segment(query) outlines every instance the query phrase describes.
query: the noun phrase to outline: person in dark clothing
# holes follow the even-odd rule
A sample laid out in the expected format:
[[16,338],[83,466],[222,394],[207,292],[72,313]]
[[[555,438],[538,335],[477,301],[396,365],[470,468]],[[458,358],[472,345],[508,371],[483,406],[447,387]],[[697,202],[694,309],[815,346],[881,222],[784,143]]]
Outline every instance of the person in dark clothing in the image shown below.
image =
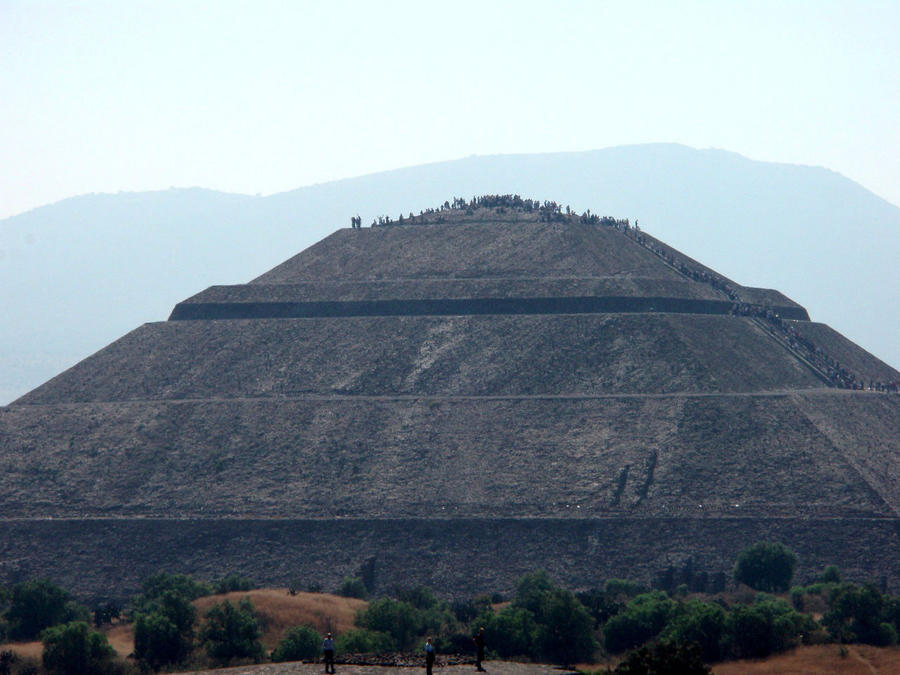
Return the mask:
[[435,659],[435,652],[431,637],[427,637],[425,645],[425,653],[426,675],[432,675],[432,671]]
[[335,653],[335,643],[331,632],[328,632],[324,641],[323,642],[323,654],[325,665],[325,673],[335,673],[334,659]]
[[486,672],[482,665],[485,655],[484,627],[481,627],[476,635],[474,636],[473,641],[476,646],[477,653],[476,654],[476,669],[480,672]]

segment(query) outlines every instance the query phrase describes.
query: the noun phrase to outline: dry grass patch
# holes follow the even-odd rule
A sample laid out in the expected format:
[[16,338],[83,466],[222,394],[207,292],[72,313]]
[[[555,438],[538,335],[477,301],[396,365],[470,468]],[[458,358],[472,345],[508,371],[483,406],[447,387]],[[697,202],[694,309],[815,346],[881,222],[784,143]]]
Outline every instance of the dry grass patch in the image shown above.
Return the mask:
[[[107,636],[109,643],[115,650],[120,657],[125,658],[134,652],[134,633],[132,624],[118,624],[110,627],[106,627],[100,630]],[[43,651],[43,643],[39,640],[38,641],[24,642],[0,644],[0,651],[11,650],[21,657],[41,659]]]
[[744,660],[727,662],[713,666],[713,675],[782,675],[786,673],[793,675],[900,675],[900,647],[881,648],[864,645],[846,645],[847,655],[842,658],[839,645],[802,646],[789,652],[772,656],[764,660]]
[[207,596],[193,601],[200,617],[214,605],[227,599],[235,605],[245,598],[250,598],[263,626],[263,644],[269,649],[274,649],[289,628],[300,625],[307,625],[322,633],[329,631],[341,633],[353,628],[357,611],[367,606],[365,601],[353,598],[347,598],[330,594],[298,592],[295,596],[289,595],[286,589],[261,589],[248,591],[237,591],[222,595]]
[[125,658],[134,652],[134,632],[132,624],[117,624],[103,630],[106,635],[110,645],[114,648],[119,656]]
[[[214,604],[227,600],[237,605],[243,598],[250,598],[263,626],[262,642],[270,651],[278,644],[288,629],[300,625],[308,625],[323,634],[328,631],[341,633],[353,628],[357,611],[367,606],[366,601],[333,595],[300,592],[293,596],[289,595],[286,589],[261,589],[248,591],[240,591],[200,598],[193,602],[198,612],[198,618],[202,621],[203,616]],[[134,624],[118,624],[103,629],[111,646],[115,649],[119,656],[125,658],[134,652]],[[2,644],[0,648],[12,650],[22,657],[42,658],[43,646],[40,641]]]
[[0,644],[0,651],[11,651],[20,657],[25,658],[32,658],[41,659],[43,651],[43,645],[41,641],[33,641],[29,642],[12,642]]

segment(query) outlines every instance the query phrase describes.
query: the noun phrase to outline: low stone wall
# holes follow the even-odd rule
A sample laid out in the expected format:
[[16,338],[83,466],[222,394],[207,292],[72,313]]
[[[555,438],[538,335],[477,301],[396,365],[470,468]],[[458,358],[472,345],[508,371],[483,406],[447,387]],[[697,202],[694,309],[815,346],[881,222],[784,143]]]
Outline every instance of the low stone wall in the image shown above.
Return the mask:
[[265,585],[285,586],[292,581],[334,590],[346,575],[355,574],[369,560],[378,592],[425,583],[444,595],[464,597],[487,591],[511,592],[517,576],[542,568],[569,588],[589,588],[615,577],[646,581],[669,566],[680,567],[690,558],[695,572],[724,573],[729,580],[737,552],[758,540],[781,541],[799,553],[798,583],[809,581],[827,564],[838,564],[848,579],[877,581],[896,592],[900,583],[900,519],[624,518],[600,519],[466,519],[378,520],[356,519],[316,520],[157,520],[145,519],[0,521],[0,585],[38,577],[51,578],[84,599],[124,599],[137,590],[142,579],[159,571],[188,573],[209,580],[235,571]]

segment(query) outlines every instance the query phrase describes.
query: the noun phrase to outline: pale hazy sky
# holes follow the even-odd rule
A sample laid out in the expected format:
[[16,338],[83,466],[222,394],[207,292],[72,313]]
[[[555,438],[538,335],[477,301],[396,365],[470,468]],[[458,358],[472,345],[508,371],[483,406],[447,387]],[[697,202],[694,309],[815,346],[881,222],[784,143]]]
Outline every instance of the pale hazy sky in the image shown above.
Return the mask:
[[0,218],[80,193],[199,186],[235,192],[267,194],[334,179],[475,154],[586,150],[633,143],[672,142],[731,150],[754,159],[825,166],[847,176],[897,205],[900,197],[900,1],[743,2],[465,1],[182,2],[168,1],[71,2],[0,0]]

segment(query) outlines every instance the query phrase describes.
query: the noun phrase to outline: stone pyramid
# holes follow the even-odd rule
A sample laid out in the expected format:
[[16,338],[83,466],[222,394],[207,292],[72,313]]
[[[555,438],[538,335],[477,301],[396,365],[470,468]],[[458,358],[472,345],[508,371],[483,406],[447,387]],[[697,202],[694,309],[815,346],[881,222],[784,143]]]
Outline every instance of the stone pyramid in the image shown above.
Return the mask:
[[510,588],[517,576],[542,567],[570,587],[591,587],[610,577],[655,578],[683,574],[699,585],[729,577],[736,552],[760,539],[781,541],[799,552],[801,579],[834,562],[853,577],[900,583],[900,374],[826,326],[809,320],[806,310],[777,291],[740,286],[623,221],[568,213],[559,206],[506,196],[461,200],[415,217],[340,230],[247,284],[212,287],[177,305],[168,321],[145,324],[0,411],[0,583],[47,575],[89,596],[126,596],[147,576],[163,569],[211,578],[234,571],[271,585],[301,579],[329,590],[360,570],[376,591],[421,584],[458,596]]

